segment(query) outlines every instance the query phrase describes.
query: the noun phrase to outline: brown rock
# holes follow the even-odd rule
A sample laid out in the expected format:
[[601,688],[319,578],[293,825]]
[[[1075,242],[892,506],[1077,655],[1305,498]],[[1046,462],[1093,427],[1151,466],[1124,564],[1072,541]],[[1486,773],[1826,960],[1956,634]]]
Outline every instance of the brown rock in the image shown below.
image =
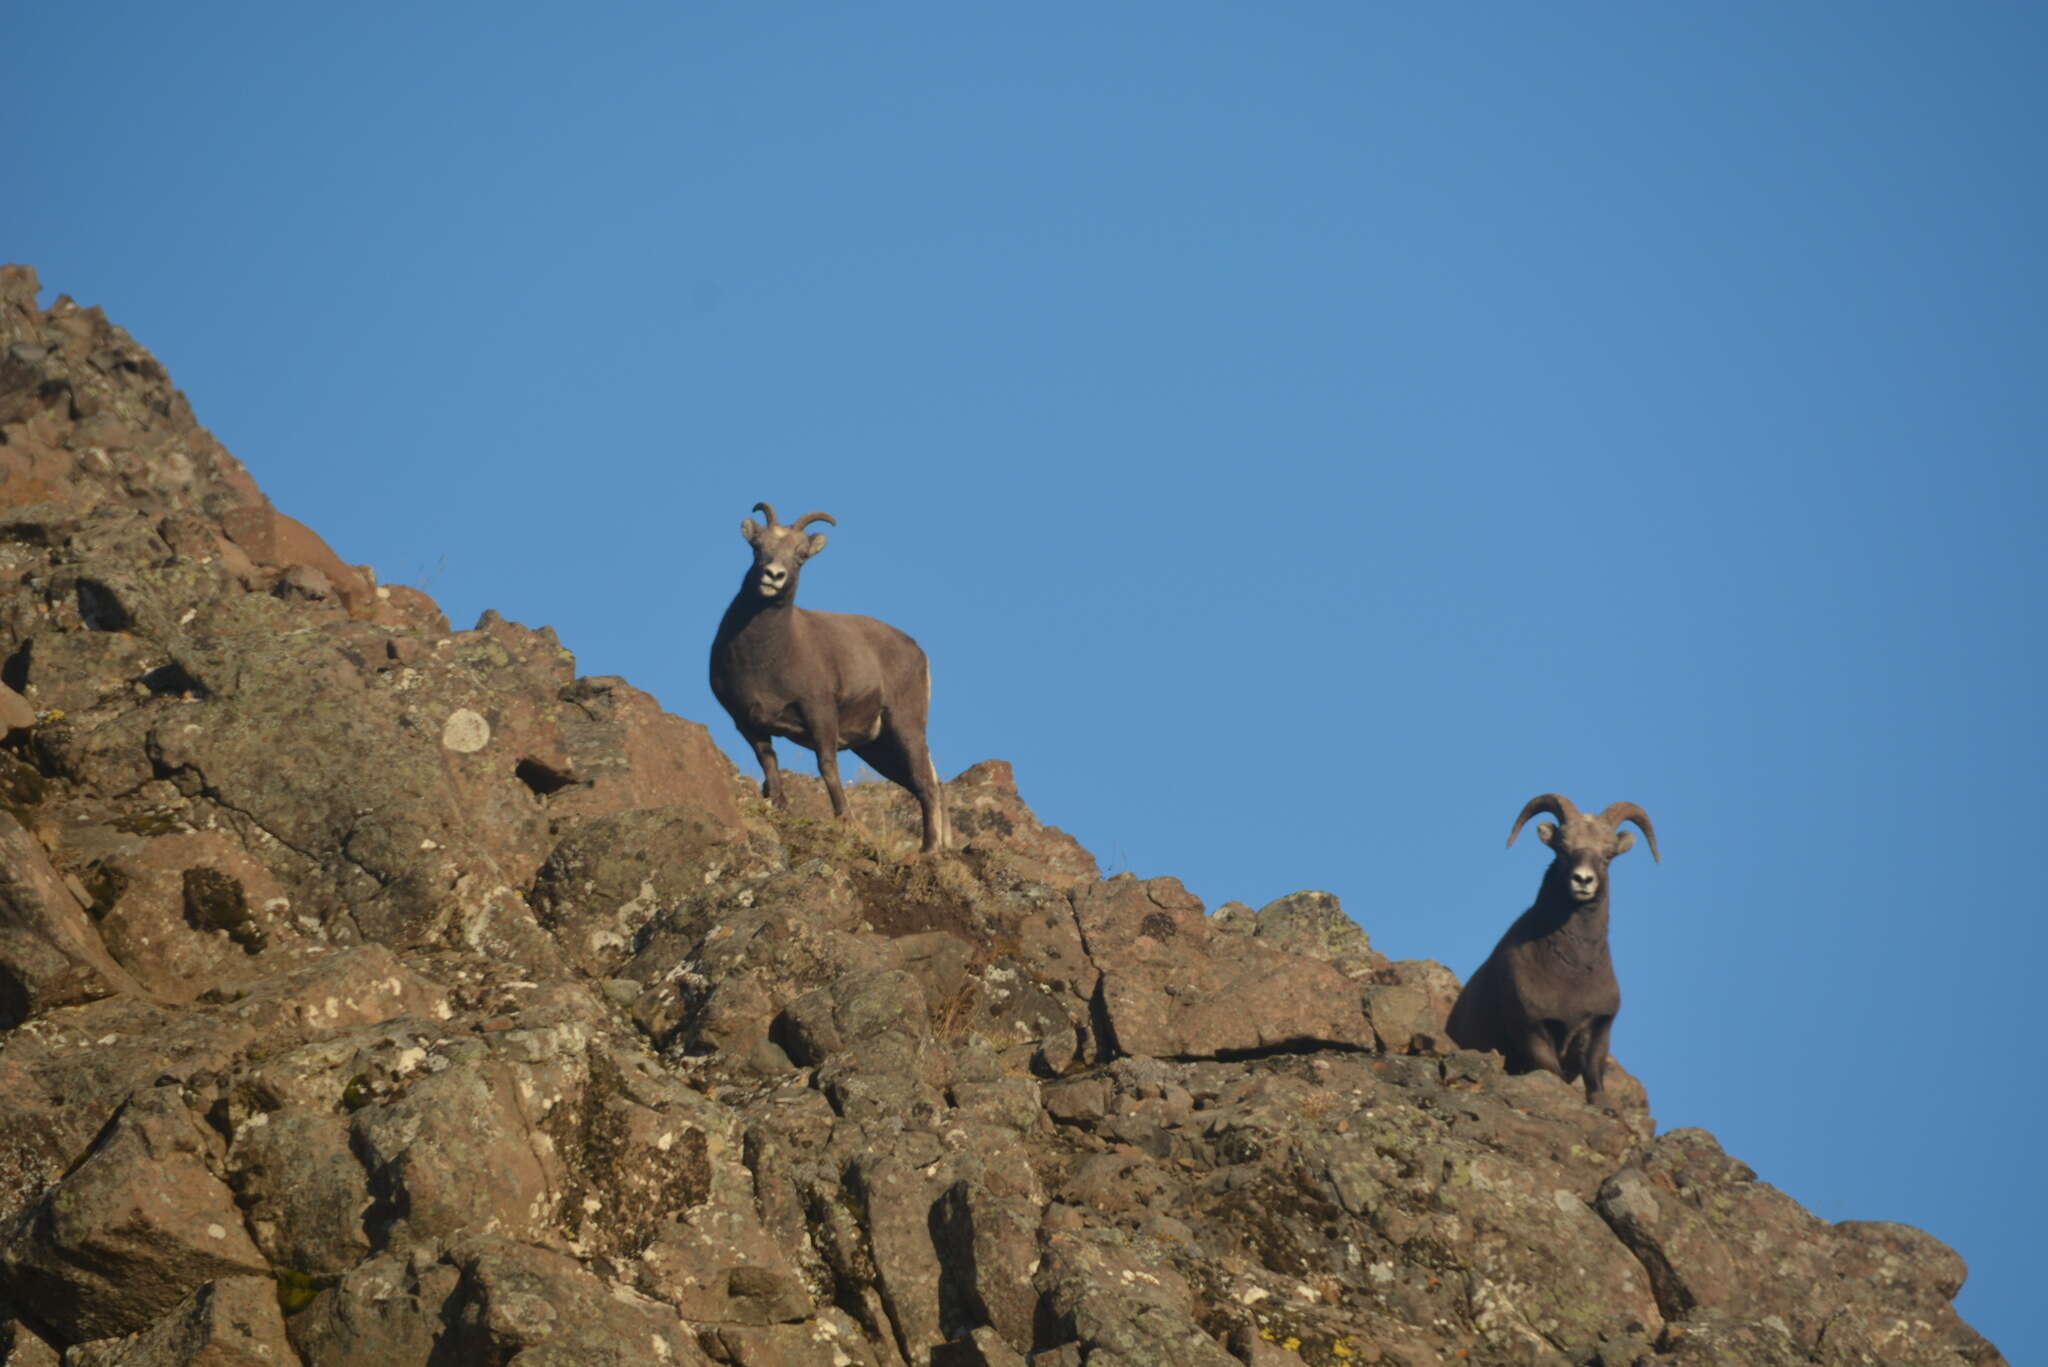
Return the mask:
[[97,1341],[79,1346],[66,1354],[66,1362],[77,1367],[294,1367],[299,1361],[287,1338],[274,1282],[268,1277],[229,1277],[202,1285],[149,1329],[125,1339]]
[[[1951,1303],[1965,1272],[1954,1252],[1923,1232],[1897,1225],[1855,1222],[1830,1227],[1723,1152],[1709,1133],[1682,1128],[1659,1137],[1600,1189],[1597,1209],[1647,1268],[1665,1316],[1683,1326],[1708,1326],[1698,1338],[1748,1343],[1751,1331],[1730,1326],[1760,1322],[1781,1326],[1795,1352],[1843,1363],[1898,1361],[1920,1355],[1978,1363],[1999,1361],[1995,1350],[1956,1316]],[[1701,1361],[1715,1360],[1702,1345],[1687,1350]]]
[[1039,1259],[1037,1230],[1044,1201],[1000,1196],[978,1180],[960,1180],[947,1189],[933,1210],[932,1221],[941,1259],[942,1301],[949,1295],[970,1324],[990,1327],[1007,1344],[1028,1346],[1033,1342],[1039,1294],[1033,1282]]
[[0,735],[30,728],[36,724],[37,714],[33,706],[11,688],[0,684]]
[[848,1188],[862,1203],[876,1274],[876,1286],[884,1297],[900,1348],[909,1362],[924,1361],[935,1347],[950,1337],[940,1328],[940,1266],[929,1228],[935,1193],[928,1178],[891,1155],[879,1154],[859,1157],[846,1177]]
[[859,1325],[843,1312],[830,1308],[815,1319],[801,1324],[750,1326],[723,1324],[701,1328],[698,1343],[713,1361],[735,1367],[879,1367],[880,1362]]
[[391,1367],[432,1361],[436,1346],[446,1329],[445,1317],[461,1277],[454,1263],[440,1259],[433,1245],[424,1245],[408,1255],[384,1253],[358,1263],[287,1321],[287,1330],[303,1361],[321,1367]]
[[637,808],[685,807],[737,834],[740,827],[732,780],[736,771],[702,726],[665,713],[651,696],[614,677],[584,678],[564,690],[561,742],[572,773],[589,787],[583,793],[564,793],[557,803],[564,813],[586,815]]
[[1243,930],[1268,948],[1328,962],[1347,977],[1362,980],[1388,964],[1386,958],[1373,950],[1366,932],[1343,911],[1336,895],[1319,891],[1301,891],[1279,899],[1253,913],[1236,902],[1219,909],[1213,921],[1217,930]]
[[660,911],[677,905],[718,878],[745,871],[766,871],[763,855],[751,843],[734,841],[732,827],[690,806],[633,809],[562,822],[568,832],[537,871],[529,898],[543,926],[554,935],[574,963],[596,977],[611,974],[631,958],[640,932]]
[[254,1242],[272,1265],[311,1277],[338,1276],[371,1252],[363,1218],[371,1203],[366,1174],[350,1147],[348,1124],[331,1113],[297,1105],[255,1114],[236,1129],[226,1165]]
[[375,591],[369,619],[406,635],[394,639],[393,644],[400,652],[418,658],[422,652],[418,645],[419,637],[447,637],[451,629],[448,619],[431,597],[418,589],[403,585],[381,585]]
[[1255,939],[1219,936],[1194,900],[1172,879],[1141,881],[1124,875],[1074,893],[1076,913],[1090,956],[1103,972],[1100,992],[1116,1050],[1146,1057],[1205,1057],[1315,1044],[1371,1049],[1376,1038],[1363,1010],[1359,985],[1329,964],[1267,949]]
[[935,1367],[1025,1367],[1026,1359],[992,1328],[981,1326],[972,1330],[966,1337],[936,1348],[931,1359]]
[[32,1013],[117,992],[140,993],[142,989],[108,954],[77,897],[51,866],[43,848],[10,813],[0,809],[0,1029],[15,1024]]
[[1452,1046],[1444,1026],[1461,986],[1456,976],[1434,960],[1405,960],[1384,964],[1371,973],[1365,996],[1366,1009],[1385,1050],[1401,1053],[1447,1052]]
[[911,1057],[929,1044],[928,1012],[922,988],[913,974],[900,970],[845,976],[794,1001],[782,1015],[780,1041],[794,1062],[803,1067],[819,1063],[846,1049],[858,1048],[868,1055],[893,1046]]
[[247,957],[266,947],[291,945],[301,942],[283,886],[267,868],[218,831],[168,834],[144,840],[134,853],[114,853],[94,865],[110,900],[100,913],[99,931],[112,955],[154,994],[183,1001],[250,975]]
[[[266,503],[231,509],[220,518],[223,531],[255,564],[279,570],[303,597],[335,596],[351,610],[369,606],[373,590],[353,567],[347,566],[317,534],[295,519],[279,512]],[[322,592],[310,593],[305,590],[317,582]]]
[[636,1284],[649,1295],[673,1305],[684,1318],[697,1323],[757,1326],[805,1321],[815,1313],[810,1296],[792,1265],[756,1221],[727,1209],[717,1218],[680,1220],[666,1227],[642,1253]]
[[0,1319],[0,1367],[60,1367],[60,1353],[18,1320]]
[[588,1364],[612,1367],[657,1363],[687,1367],[708,1362],[693,1336],[670,1308],[606,1283],[565,1255],[502,1239],[480,1238],[464,1241],[452,1254],[462,1278],[442,1311],[450,1327],[439,1343],[440,1357],[451,1362],[529,1362],[554,1367]]
[[1040,822],[1020,797],[1011,764],[1000,760],[987,760],[968,768],[946,785],[946,805],[957,843],[968,852],[999,851],[1009,868],[1019,875],[1057,888],[1081,887],[1100,880],[1100,869],[1094,857],[1066,832]]
[[[562,1175],[535,1148],[532,1126],[520,1103],[518,1083],[508,1070],[472,1053],[470,1066],[452,1067],[415,1080],[391,1102],[359,1109],[350,1124],[351,1146],[366,1167],[377,1202],[367,1218],[381,1245],[430,1238],[446,1241],[467,1233],[536,1239],[552,1224]],[[489,1182],[477,1181],[479,1171],[491,1174]]]
[[1076,1341],[1088,1345],[1088,1356],[1113,1355],[1113,1360],[1133,1364],[1185,1364],[1189,1367],[1235,1367],[1235,1359],[1211,1339],[1195,1320],[1193,1293],[1186,1280],[1168,1267],[1137,1254],[1122,1235],[1099,1229],[1051,1235],[1036,1280],[1044,1298],[1053,1342]]
[[249,1239],[230,1191],[212,1174],[221,1157],[219,1140],[188,1112],[172,1087],[143,1092],[125,1106],[92,1154],[48,1193],[0,1252],[0,1292],[36,1308],[37,1317],[74,1341],[121,1336],[147,1328],[200,1286],[220,1278],[268,1274],[267,1264]]

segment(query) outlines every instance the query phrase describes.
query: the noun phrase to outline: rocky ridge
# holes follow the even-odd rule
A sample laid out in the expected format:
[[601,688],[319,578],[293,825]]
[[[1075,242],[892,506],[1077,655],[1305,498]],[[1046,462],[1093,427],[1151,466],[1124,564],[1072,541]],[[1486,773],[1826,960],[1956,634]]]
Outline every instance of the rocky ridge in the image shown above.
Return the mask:
[[1964,1264],[1930,1235],[1896,1224],[1819,1221],[1695,1129],[1656,1134],[1641,1087],[1617,1069],[1608,1113],[1551,1076],[1507,1077],[1495,1056],[1452,1050],[1441,1027],[1458,982],[1437,963],[1388,961],[1327,893],[1209,911],[1173,879],[1105,878],[1078,843],[1033,817],[1002,762],[977,764],[947,785],[958,850],[917,860],[914,804],[886,785],[854,788],[857,828],[832,824],[814,780],[788,815],[771,812],[706,734],[619,678],[581,678],[556,636],[491,614],[457,632],[428,597],[349,564],[278,509],[197,421],[156,360],[96,310],[38,303],[34,273],[0,274],[0,1365],[734,1364],[738,1367],[1140,1367],[1144,1364],[1999,1364],[2000,1355],[1953,1312]]

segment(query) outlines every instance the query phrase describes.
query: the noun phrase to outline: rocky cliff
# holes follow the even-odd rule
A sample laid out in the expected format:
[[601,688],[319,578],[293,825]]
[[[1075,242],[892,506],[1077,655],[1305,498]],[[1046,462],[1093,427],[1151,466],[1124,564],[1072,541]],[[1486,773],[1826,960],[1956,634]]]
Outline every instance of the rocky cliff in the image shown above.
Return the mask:
[[32,272],[0,271],[0,1288],[0,1364],[56,1364],[742,1364],[746,1367],[1138,1367],[1142,1364],[1993,1364],[2001,1357],[1953,1313],[1962,1260],[1911,1227],[1818,1220],[1695,1129],[1656,1134],[1641,1087],[1622,1074],[1610,1114],[1550,1076],[1506,1077],[1496,1057],[1451,1050],[1440,1025],[1458,984],[1440,965],[1386,960],[1326,893],[1208,911],[1173,879],[1102,878],[1088,851],[1033,817],[1002,762],[978,764],[948,785],[960,849],[916,860],[914,805],[893,787],[856,788],[857,828],[832,824],[814,782],[787,816],[771,812],[707,736],[619,678],[583,678],[554,634],[489,615],[459,632],[421,592],[380,584],[277,509],[200,425],[154,359],[95,309],[38,308]]

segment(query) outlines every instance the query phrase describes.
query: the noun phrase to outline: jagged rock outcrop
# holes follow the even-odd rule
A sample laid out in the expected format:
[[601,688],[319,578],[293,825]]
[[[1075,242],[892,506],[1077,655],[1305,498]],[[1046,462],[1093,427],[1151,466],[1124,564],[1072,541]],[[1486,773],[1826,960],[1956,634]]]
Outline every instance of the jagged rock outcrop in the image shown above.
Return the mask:
[[792,811],[773,814],[699,727],[618,679],[582,679],[556,638],[493,615],[455,632],[429,599],[349,564],[276,508],[195,420],[154,359],[94,310],[36,307],[34,276],[9,267],[0,294],[0,1364],[707,1364],[806,1367],[1357,1363],[1998,1363],[1998,1353],[1953,1313],[1961,1260],[1918,1230],[1817,1220],[1693,1129],[1656,1135],[1641,1086],[1618,1074],[1603,1112],[1551,1076],[1506,1077],[1494,1056],[1452,1051],[1441,1027],[1458,983],[1436,963],[1387,961],[1327,893],[1210,913],[1174,879],[1102,878],[1090,855],[1023,805],[1008,765],[981,763],[947,785],[959,850],[918,861],[915,804],[893,787],[855,788],[856,830],[832,824],[816,781],[795,779]]

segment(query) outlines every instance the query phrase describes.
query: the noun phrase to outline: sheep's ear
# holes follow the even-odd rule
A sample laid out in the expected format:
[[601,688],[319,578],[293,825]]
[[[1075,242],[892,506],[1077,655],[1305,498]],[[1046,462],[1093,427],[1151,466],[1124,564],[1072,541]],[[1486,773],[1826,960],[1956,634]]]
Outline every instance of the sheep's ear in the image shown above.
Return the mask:
[[1546,822],[1538,825],[1537,832],[1538,838],[1547,846],[1553,846],[1559,828],[1554,824]]
[[813,556],[822,551],[827,542],[827,536],[822,533],[811,535],[808,539],[806,557]]
[[1635,834],[1631,831],[1623,830],[1618,833],[1614,848],[1612,857],[1617,857],[1633,848],[1635,844]]
[[742,520],[742,536],[750,544],[755,544],[762,528],[750,518]]

